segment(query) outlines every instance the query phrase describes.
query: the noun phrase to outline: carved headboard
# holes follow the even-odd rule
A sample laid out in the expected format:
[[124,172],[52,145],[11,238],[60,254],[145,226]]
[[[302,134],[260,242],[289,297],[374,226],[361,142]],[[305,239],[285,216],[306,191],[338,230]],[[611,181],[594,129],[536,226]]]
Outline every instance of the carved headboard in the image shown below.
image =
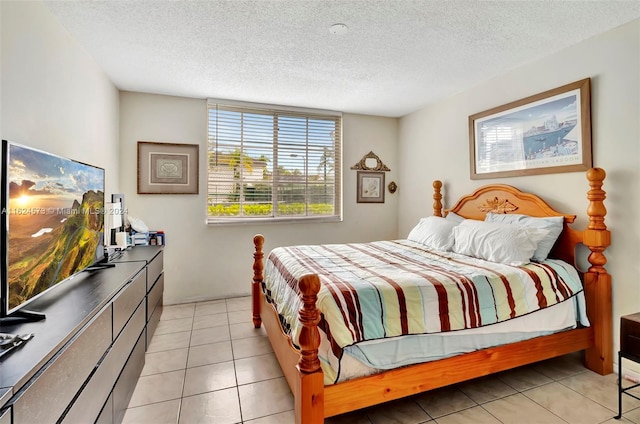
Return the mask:
[[[575,255],[576,245],[582,243],[591,251],[588,260],[591,265],[587,271],[595,278],[606,280],[607,272],[604,266],[607,261],[604,252],[610,244],[610,233],[605,225],[604,218],[607,212],[604,203],[606,192],[601,188],[607,173],[601,168],[591,168],[585,173],[590,187],[586,196],[589,202],[587,209],[588,223],[587,228],[581,231],[575,230],[568,225],[574,222],[576,216],[563,214],[552,209],[546,202],[536,195],[523,192],[511,186],[505,185],[490,185],[479,188],[471,194],[463,197],[450,209],[444,210],[454,212],[465,218],[483,220],[487,212],[494,211],[504,213],[519,213],[537,217],[554,216],[565,216],[564,229],[551,252],[550,257],[561,259],[571,264],[576,265]],[[434,189],[434,215],[443,216],[442,196],[441,192],[442,184],[439,180],[433,183]]]
[[448,212],[453,212],[467,219],[483,220],[488,212],[499,213],[515,213],[538,217],[564,216],[564,228],[549,257],[558,258],[575,265],[575,249],[576,245],[583,242],[583,232],[572,229],[569,225],[575,221],[576,215],[566,214],[556,211],[541,198],[534,194],[523,192],[513,186],[498,184],[484,186],[479,188],[472,193],[459,199],[451,209],[443,209],[441,201],[442,197],[441,192],[442,184],[439,180],[433,183],[434,189],[434,216],[445,216]]

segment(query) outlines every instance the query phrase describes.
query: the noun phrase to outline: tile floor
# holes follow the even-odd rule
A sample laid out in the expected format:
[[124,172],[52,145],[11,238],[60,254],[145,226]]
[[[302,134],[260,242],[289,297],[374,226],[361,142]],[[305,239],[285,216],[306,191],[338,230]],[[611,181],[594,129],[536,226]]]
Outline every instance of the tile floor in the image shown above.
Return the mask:
[[[251,324],[250,297],[165,306],[159,325],[146,354],[146,362],[124,418],[124,424],[150,423],[192,424],[201,423],[228,424],[293,424],[293,399],[263,329],[255,330]],[[625,413],[621,421],[613,419],[617,409],[616,375],[600,376],[584,368],[575,354],[562,357],[419,395],[325,420],[329,424],[447,424],[470,423],[541,424],[564,423],[584,424],[599,423],[640,423],[640,402],[625,395],[623,405]]]

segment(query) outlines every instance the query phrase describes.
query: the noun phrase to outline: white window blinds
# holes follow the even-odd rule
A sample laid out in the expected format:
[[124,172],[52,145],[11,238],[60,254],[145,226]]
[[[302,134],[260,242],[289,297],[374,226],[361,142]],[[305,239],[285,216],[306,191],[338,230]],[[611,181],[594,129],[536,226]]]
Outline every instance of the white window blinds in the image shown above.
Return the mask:
[[267,219],[274,220],[309,219],[341,219],[341,113],[215,101],[209,100],[208,108],[208,221],[215,223],[243,220]]

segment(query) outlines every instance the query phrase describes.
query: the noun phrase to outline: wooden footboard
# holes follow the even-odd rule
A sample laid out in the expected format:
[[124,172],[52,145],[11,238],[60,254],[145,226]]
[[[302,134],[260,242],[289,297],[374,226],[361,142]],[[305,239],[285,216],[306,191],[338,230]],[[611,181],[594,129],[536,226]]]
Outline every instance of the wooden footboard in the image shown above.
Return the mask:
[[[301,349],[296,349],[281,328],[277,312],[266,300],[262,291],[263,273],[263,252],[264,236],[254,236],[253,321],[256,327],[264,324],[276,356],[295,398],[296,424],[319,424],[324,422],[324,418],[524,365],[577,351],[585,351],[585,366],[601,375],[611,373],[613,369],[612,315],[611,298],[611,278],[604,268],[606,261],[604,251],[610,243],[610,235],[604,223],[606,212],[603,202],[606,196],[602,186],[606,174],[602,169],[592,168],[587,173],[590,189],[587,194],[589,224],[584,231],[572,230],[568,225],[576,216],[565,215],[565,230],[554,249],[558,257],[569,261],[574,260],[575,244],[582,243],[591,250],[588,260],[591,266],[583,276],[588,316],[592,327],[576,329],[426,363],[409,366],[325,387],[318,357],[319,335],[317,326],[320,317],[315,305],[320,285],[317,275],[307,275],[300,280],[299,287],[303,303],[299,318],[304,327],[300,337]],[[484,206],[488,195],[492,202],[503,198],[516,206],[515,213],[524,213],[534,216],[562,216],[536,196],[524,193],[508,186],[494,185],[484,187],[457,203],[452,210],[464,217],[479,219],[478,205]],[[440,191],[442,184],[437,181],[434,185],[434,215],[443,216]]]

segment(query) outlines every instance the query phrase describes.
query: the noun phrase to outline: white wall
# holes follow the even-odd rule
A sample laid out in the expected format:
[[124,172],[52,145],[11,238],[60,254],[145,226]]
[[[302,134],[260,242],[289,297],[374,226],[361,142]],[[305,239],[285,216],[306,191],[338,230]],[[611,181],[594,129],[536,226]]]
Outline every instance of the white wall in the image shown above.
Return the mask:
[[586,221],[586,193],[589,188],[583,172],[472,181],[469,177],[469,149],[468,116],[522,98],[588,77],[592,84],[592,135],[594,166],[605,168],[608,174],[603,187],[607,192],[606,206],[609,211],[604,221],[612,233],[612,245],[605,253],[608,259],[607,269],[613,280],[614,336],[617,352],[619,316],[636,312],[640,309],[640,230],[638,213],[640,203],[640,19],[536,62],[514,70],[465,92],[402,118],[399,124],[399,143],[400,183],[405,189],[400,193],[399,235],[407,234],[420,216],[430,213],[431,181],[441,179],[445,184],[445,202],[449,206],[462,195],[481,185],[493,183],[509,184],[540,195],[559,211],[578,214],[577,228],[584,228]]
[[118,154],[118,91],[94,62],[69,35],[41,2],[16,2],[4,1],[0,3],[1,17],[1,58],[0,131],[2,138],[104,168],[106,176],[106,194],[119,191]]
[[[385,204],[356,204],[356,171],[348,169],[372,149],[392,170],[386,176],[387,183],[397,178],[397,119],[346,114],[343,121],[344,222],[338,223],[244,225],[206,225],[206,100],[126,92],[120,94],[120,136],[121,184],[129,214],[142,219],[151,229],[163,229],[167,234],[167,244],[165,252],[165,303],[169,304],[249,294],[252,271],[253,236],[258,232],[266,236],[265,252],[278,245],[366,241],[395,238],[397,234],[397,204],[398,194],[392,195],[387,192]],[[200,144],[200,195],[138,195],[136,186],[137,176],[137,141],[146,141]]]

